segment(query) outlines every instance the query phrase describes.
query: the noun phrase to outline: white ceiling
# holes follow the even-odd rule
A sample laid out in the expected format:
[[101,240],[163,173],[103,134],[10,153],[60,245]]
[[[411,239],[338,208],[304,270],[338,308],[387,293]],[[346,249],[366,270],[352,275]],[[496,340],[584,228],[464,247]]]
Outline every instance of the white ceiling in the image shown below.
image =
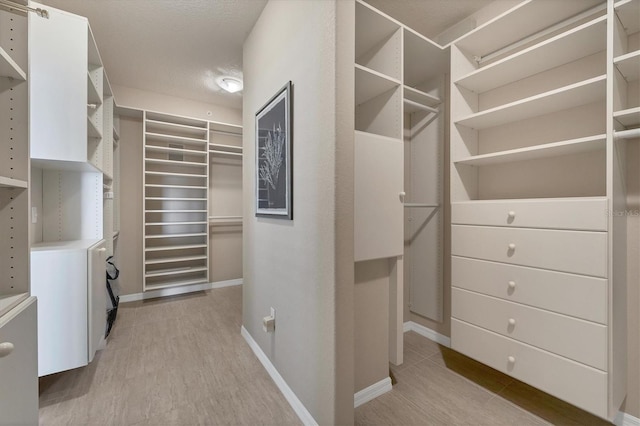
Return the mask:
[[243,43],[266,4],[266,0],[54,0],[42,0],[41,3],[77,14],[88,18],[111,84],[131,87],[234,108],[241,108],[241,93],[231,94],[222,91],[215,83],[215,77],[222,75],[242,76],[242,47]]
[[411,28],[431,39],[434,39],[439,34],[490,3],[494,0],[364,0],[368,3]]
[[[40,3],[88,17],[111,84],[130,87],[235,108],[241,108],[241,93],[231,94],[222,91],[215,83],[215,78],[222,75],[242,76],[242,45],[268,0],[41,0]],[[493,0],[366,0],[372,5],[431,38],[488,4]]]

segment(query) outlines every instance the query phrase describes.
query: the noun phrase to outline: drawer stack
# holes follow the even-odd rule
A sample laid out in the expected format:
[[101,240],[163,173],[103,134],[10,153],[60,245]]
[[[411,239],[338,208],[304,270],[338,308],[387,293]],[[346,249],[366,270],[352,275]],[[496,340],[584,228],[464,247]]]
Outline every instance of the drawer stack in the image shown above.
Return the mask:
[[628,79],[628,65],[636,53],[638,37],[637,13],[640,0],[526,0],[451,43],[450,126],[450,171],[452,279],[451,340],[453,349],[611,422],[616,416],[627,393],[627,250],[625,172],[625,142],[621,138],[639,123],[626,121],[637,105],[637,78]]
[[606,198],[587,199],[475,201],[452,203],[452,340],[453,348],[497,369],[584,409],[599,413],[607,413],[607,233]]

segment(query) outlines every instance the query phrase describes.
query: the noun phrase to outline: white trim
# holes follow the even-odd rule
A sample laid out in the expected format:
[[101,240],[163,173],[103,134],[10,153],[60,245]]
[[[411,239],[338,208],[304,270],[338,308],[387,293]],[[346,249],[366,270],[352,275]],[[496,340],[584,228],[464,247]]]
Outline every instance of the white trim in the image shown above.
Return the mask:
[[636,417],[626,413],[620,411],[616,417],[613,423],[617,426],[640,426],[640,419]]
[[354,407],[356,408],[392,390],[392,382],[390,377],[386,377],[386,378],[358,392],[354,396]]
[[422,325],[412,321],[408,321],[403,324],[403,328],[404,332],[413,331],[435,342],[447,347],[451,347],[450,337],[446,336],[435,331]]
[[241,328],[241,334],[263,366],[298,416],[304,425],[317,426],[318,424],[303,404],[298,398],[282,377],[266,355],[243,325]]
[[231,280],[214,282],[199,284],[188,285],[179,287],[174,287],[149,291],[142,293],[129,294],[120,296],[120,302],[124,303],[129,302],[149,299],[183,294],[201,291],[232,286],[241,285],[243,284],[243,278]]

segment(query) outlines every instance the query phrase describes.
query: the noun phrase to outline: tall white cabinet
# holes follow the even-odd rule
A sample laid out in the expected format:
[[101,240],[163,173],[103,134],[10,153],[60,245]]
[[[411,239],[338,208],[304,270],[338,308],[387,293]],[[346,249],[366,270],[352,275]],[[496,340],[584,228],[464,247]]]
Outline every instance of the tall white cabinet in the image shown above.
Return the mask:
[[[39,375],[45,375],[85,365],[92,361],[106,330],[105,256],[113,252],[113,99],[100,57],[86,18],[47,7],[50,19],[37,19],[33,17],[29,20],[30,90],[29,114],[33,189],[31,264],[33,294],[38,297]],[[32,2],[32,7],[45,7]],[[55,85],[50,77],[55,75]]]
[[0,193],[0,300],[0,425],[38,424],[37,335],[37,318],[36,299],[30,296],[29,239],[29,205],[30,177],[28,125],[28,83],[27,18],[23,13],[0,8]]
[[619,75],[620,67],[634,51],[619,46],[632,39],[620,6],[639,2],[586,0],[554,2],[532,0],[521,3],[459,39],[451,47],[451,97],[452,299],[452,348],[600,417],[614,419],[626,390],[626,234],[623,213],[626,201],[624,190],[624,143],[614,140],[614,132],[637,105],[637,82],[634,101],[624,94],[637,78],[637,60],[630,60],[636,67],[631,79]]

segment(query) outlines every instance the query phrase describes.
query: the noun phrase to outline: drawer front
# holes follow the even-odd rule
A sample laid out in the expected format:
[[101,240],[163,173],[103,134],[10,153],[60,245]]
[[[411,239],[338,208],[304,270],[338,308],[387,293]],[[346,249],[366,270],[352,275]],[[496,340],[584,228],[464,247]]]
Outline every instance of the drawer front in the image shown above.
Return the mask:
[[537,267],[559,271],[602,277],[607,277],[607,233],[601,232],[565,231],[551,230],[453,225],[452,230],[452,255],[461,256],[527,266]]
[[462,289],[454,288],[452,292],[452,316],[456,318],[503,335],[605,371],[607,370],[607,327],[602,325],[499,299],[467,291]]
[[452,285],[456,287],[568,315],[607,325],[607,279],[558,272],[452,256]]
[[489,366],[598,416],[607,418],[607,373],[592,368],[542,350],[452,318],[452,348]]
[[458,224],[497,226],[538,228],[607,231],[607,200],[603,198],[588,199],[544,200],[545,201],[525,200],[479,201],[452,203],[452,224]]

